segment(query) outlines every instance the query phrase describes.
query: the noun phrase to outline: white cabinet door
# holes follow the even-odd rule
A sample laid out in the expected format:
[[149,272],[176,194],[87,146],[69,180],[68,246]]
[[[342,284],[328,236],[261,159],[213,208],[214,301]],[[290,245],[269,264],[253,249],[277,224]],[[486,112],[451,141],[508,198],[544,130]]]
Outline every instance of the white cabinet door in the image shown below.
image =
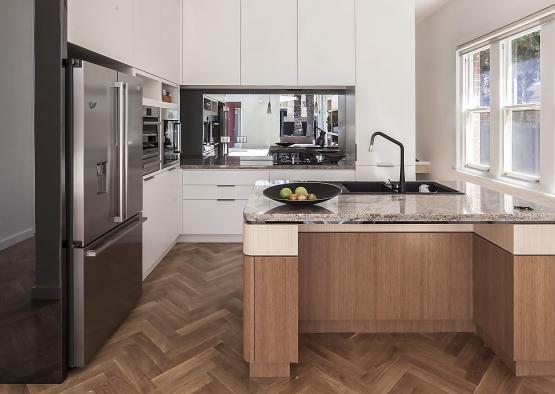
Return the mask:
[[175,168],[167,171],[167,188],[168,192],[167,203],[167,208],[164,216],[168,226],[168,242],[170,246],[173,243],[181,233],[181,225],[182,193],[181,176],[179,168],[175,166]]
[[181,78],[181,0],[134,0],[133,9],[133,66],[147,72],[175,83],[179,85]]
[[164,181],[161,175],[146,178],[143,182],[143,216],[148,219],[143,225],[143,278],[149,273],[160,260],[161,255],[164,251],[165,240],[163,228],[164,224],[163,219],[162,205],[160,203],[160,199]]
[[68,0],[68,41],[72,43],[129,65],[133,65],[133,0]]
[[240,0],[183,0],[183,36],[182,85],[240,85],[241,21]]
[[270,173],[270,178],[272,181],[279,180],[302,181],[354,181],[356,177],[355,170],[318,170],[272,170]]
[[241,85],[270,85],[293,86],[297,85],[297,0],[241,0]]
[[177,169],[172,171],[166,171],[158,174],[152,177],[148,177],[143,180],[143,216],[147,218],[143,226],[143,276],[150,272],[160,261],[164,256],[167,251],[175,241],[180,232],[180,206],[181,202],[180,195],[180,179],[179,172]]
[[247,202],[246,200],[183,200],[183,234],[188,235],[240,235],[243,231],[243,212]]
[[298,51],[299,55],[298,70],[299,86],[355,86],[355,80],[355,0],[298,0]]
[[183,185],[218,185],[222,186],[231,185],[242,185],[251,186],[260,180],[268,180],[269,175],[267,170],[183,170]]

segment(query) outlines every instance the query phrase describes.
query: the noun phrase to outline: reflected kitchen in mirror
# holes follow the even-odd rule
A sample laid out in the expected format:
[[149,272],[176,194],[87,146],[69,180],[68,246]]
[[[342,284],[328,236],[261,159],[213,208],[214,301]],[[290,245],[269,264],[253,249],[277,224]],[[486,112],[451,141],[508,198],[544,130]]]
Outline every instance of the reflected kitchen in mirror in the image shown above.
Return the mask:
[[349,118],[354,118],[354,108],[348,105],[350,95],[355,93],[347,90],[286,90],[250,91],[246,90],[232,91],[194,90],[182,89],[181,94],[181,111],[183,120],[182,137],[182,159],[202,159],[214,162],[227,160],[233,158],[242,162],[252,161],[257,162],[264,161],[276,165],[313,165],[326,164],[331,165],[354,159],[355,146],[354,139],[353,121],[349,122]]

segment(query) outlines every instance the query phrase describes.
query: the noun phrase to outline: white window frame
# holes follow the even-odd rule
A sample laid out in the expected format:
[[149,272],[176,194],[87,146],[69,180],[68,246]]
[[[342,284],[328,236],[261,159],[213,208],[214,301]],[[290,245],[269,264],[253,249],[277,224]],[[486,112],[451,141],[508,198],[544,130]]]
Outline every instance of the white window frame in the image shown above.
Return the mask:
[[[551,70],[555,69],[555,4],[539,12],[458,47],[456,54],[456,71],[457,109],[456,130],[457,136],[456,163],[455,170],[464,178],[471,179],[478,177],[495,188],[504,185],[515,190],[528,190],[539,195],[555,196],[555,75]],[[491,94],[490,107],[490,166],[489,171],[473,166],[466,166],[466,114],[465,77],[464,55],[487,47],[490,46],[490,61],[492,77],[490,84]],[[520,34],[525,34],[537,29],[541,27],[541,57],[540,61],[542,88],[541,103],[522,106],[509,106],[506,95],[505,52],[502,48],[504,43]],[[538,178],[504,171],[506,154],[504,143],[509,132],[505,128],[510,123],[506,117],[512,111],[528,109],[533,110],[540,109],[540,169]]]
[[[541,183],[541,172],[536,176],[525,174],[510,170],[512,167],[512,116],[513,112],[528,111],[537,111],[541,113],[541,97],[539,103],[519,104],[514,104],[515,94],[513,90],[512,71],[512,49],[511,42],[514,40],[535,32],[540,32],[541,38],[541,25],[510,36],[503,40],[500,47],[502,63],[501,67],[502,93],[502,130],[503,128],[502,139],[503,177],[531,183]],[[540,124],[540,146],[541,144],[541,132],[542,128]]]
[[[490,106],[488,107],[475,106],[471,105],[473,82],[472,77],[473,64],[472,59],[475,54],[489,50],[490,52],[490,62],[492,49],[491,45],[484,46],[462,55],[462,63],[463,117],[463,131],[464,139],[462,156],[464,161],[464,167],[484,172],[490,172],[490,165],[486,165],[469,161],[467,148],[471,142],[472,135],[469,129],[471,115],[478,113],[489,113],[491,118],[491,96],[490,99]],[[491,146],[491,123],[490,125],[490,148]]]

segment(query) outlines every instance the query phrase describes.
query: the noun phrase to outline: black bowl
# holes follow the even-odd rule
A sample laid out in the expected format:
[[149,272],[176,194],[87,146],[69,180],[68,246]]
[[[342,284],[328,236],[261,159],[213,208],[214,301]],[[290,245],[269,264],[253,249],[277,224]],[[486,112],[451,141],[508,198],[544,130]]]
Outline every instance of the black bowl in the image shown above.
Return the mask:
[[279,142],[275,144],[282,147],[289,147],[295,144],[296,143],[288,142]]
[[[340,195],[342,191],[340,187],[332,184],[317,182],[295,182],[297,183],[292,183],[276,185],[268,188],[263,191],[264,196],[278,202],[295,206],[304,206],[318,204],[329,200]],[[280,191],[284,188],[289,188],[294,192],[297,187],[305,187],[310,194],[315,194],[317,198],[316,200],[290,200],[281,198]]]

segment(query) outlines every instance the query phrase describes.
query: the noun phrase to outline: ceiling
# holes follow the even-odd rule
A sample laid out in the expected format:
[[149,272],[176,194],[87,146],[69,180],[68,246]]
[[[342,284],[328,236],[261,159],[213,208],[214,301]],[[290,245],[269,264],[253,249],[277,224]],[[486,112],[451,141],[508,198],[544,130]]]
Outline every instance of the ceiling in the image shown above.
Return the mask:
[[415,0],[416,14],[416,21],[417,23],[421,21],[436,11],[444,5],[448,0]]

